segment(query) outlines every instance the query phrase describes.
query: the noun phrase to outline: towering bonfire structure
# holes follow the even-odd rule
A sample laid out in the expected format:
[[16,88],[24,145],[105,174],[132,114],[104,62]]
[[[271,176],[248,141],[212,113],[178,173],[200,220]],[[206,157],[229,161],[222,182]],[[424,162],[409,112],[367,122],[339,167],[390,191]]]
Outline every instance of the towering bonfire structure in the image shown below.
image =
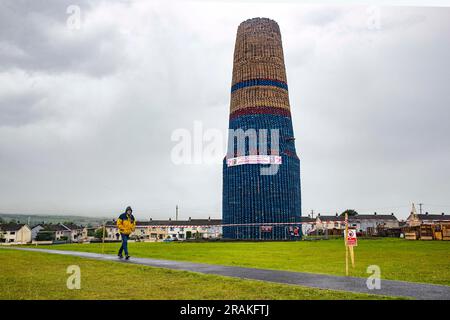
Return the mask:
[[[223,165],[223,237],[233,239],[295,239],[298,234],[301,212],[300,171],[300,160],[296,154],[290,108],[280,29],[275,21],[264,18],[255,18],[242,22],[238,28],[235,47],[231,94],[229,128],[234,135],[229,135],[228,150]],[[239,132],[244,132],[244,143],[239,142]],[[252,132],[256,132],[257,144],[250,140],[256,136]]]

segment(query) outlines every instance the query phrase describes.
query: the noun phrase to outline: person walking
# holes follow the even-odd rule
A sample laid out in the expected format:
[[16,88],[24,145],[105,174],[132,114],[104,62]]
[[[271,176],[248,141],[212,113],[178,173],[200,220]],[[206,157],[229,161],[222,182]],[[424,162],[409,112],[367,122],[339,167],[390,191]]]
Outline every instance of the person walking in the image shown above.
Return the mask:
[[122,252],[126,253],[125,254],[125,259],[127,260],[130,258],[128,250],[128,240],[130,235],[135,229],[136,225],[136,221],[132,213],[132,210],[130,206],[128,206],[125,211],[125,212],[120,215],[117,221],[117,226],[119,230],[122,239],[122,243],[118,253],[119,260],[123,258]]

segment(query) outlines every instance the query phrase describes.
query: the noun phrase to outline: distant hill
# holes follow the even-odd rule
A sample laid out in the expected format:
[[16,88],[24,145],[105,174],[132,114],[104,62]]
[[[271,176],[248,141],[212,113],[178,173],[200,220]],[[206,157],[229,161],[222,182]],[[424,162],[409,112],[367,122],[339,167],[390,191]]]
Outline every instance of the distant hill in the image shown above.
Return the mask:
[[15,221],[19,223],[28,223],[32,226],[41,223],[59,223],[70,222],[74,223],[78,225],[88,226],[94,226],[102,224],[105,220],[112,220],[111,218],[105,217],[104,218],[98,217],[73,216],[67,215],[49,215],[37,214],[33,215],[25,214],[8,214],[0,213],[0,219],[6,222]]

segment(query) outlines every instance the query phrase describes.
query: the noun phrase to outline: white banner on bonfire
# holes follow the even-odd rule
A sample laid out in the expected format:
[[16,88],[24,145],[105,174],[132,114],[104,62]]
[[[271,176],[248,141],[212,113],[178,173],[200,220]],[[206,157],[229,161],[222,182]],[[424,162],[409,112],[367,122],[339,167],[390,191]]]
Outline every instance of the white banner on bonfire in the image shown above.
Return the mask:
[[232,166],[248,164],[281,164],[282,160],[281,156],[273,155],[250,155],[248,156],[243,156],[232,158],[228,158],[227,161],[227,165],[228,167]]

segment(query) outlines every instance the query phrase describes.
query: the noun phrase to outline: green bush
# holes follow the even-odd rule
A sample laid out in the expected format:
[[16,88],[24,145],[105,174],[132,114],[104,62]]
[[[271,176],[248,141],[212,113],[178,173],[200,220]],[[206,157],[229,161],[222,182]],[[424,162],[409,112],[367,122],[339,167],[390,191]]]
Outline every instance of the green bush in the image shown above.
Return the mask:
[[103,228],[104,227],[100,227],[102,228],[96,229],[94,234],[95,238],[99,239],[103,239],[103,231],[106,238],[107,236],[107,234],[106,229],[104,233]]
[[55,233],[53,232],[43,231],[39,231],[36,237],[37,242],[38,241],[54,241],[55,239]]

